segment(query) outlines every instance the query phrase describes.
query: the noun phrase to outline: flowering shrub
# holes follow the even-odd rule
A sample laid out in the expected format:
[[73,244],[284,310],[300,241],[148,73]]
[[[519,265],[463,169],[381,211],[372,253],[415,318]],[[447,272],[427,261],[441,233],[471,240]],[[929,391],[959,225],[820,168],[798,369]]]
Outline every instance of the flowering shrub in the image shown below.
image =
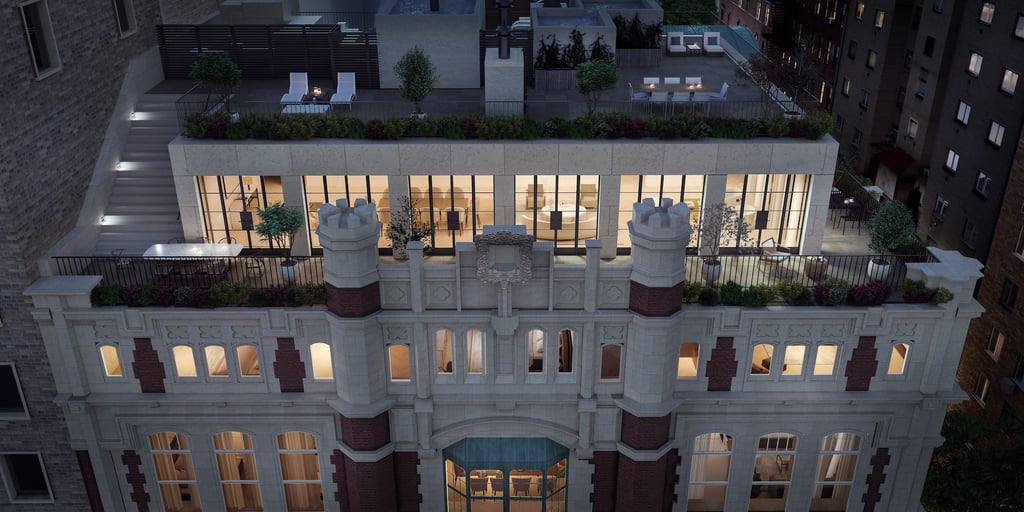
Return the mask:
[[890,287],[887,283],[880,281],[874,281],[861,285],[855,285],[850,289],[847,301],[848,305],[861,306],[874,306],[881,305],[889,295]]

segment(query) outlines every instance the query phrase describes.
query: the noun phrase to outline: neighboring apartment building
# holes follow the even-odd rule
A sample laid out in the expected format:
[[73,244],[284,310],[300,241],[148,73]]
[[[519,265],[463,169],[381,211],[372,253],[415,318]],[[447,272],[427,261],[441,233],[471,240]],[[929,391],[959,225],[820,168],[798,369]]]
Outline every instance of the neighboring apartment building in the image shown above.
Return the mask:
[[985,312],[971,323],[958,372],[959,385],[972,397],[965,403],[966,410],[986,420],[1021,418],[1024,413],[1024,332],[1020,329],[1024,322],[1024,309],[1018,296],[1019,287],[1024,286],[1024,137],[1017,141],[1017,154],[1010,172],[985,270],[985,276],[979,288],[977,299],[985,308]]
[[[0,21],[4,33],[0,67],[3,86],[3,130],[0,146],[0,258],[3,262],[0,286],[0,460],[4,485],[0,485],[0,509],[25,511],[42,510],[87,510],[92,495],[83,483],[82,472],[88,470],[90,457],[81,447],[69,442],[63,409],[54,403],[57,393],[51,373],[62,364],[48,358],[28,300],[21,293],[40,276],[36,260],[63,235],[74,227],[95,168],[105,164],[103,148],[113,134],[106,123],[112,116],[127,119],[127,113],[115,110],[119,95],[139,95],[122,83],[134,59],[150,50],[156,43],[155,24],[164,21],[194,22],[214,8],[216,2],[195,0],[160,2],[153,0],[116,0],[112,2],[82,2],[67,0],[4,1]],[[8,503],[14,498],[20,502],[13,510]]]

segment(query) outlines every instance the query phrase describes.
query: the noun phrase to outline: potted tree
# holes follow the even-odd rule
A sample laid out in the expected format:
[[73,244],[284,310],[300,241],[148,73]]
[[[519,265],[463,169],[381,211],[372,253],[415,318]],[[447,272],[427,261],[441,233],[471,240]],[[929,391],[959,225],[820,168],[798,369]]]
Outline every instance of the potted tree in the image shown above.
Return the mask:
[[210,109],[210,95],[216,95],[217,103],[223,103],[225,110],[229,115],[233,123],[238,121],[238,114],[230,108],[230,99],[240,82],[241,70],[231,59],[227,54],[218,52],[216,53],[202,53],[193,64],[190,75],[199,85],[206,86],[208,90],[206,110]]
[[724,239],[728,243],[751,244],[750,226],[733,206],[727,206],[723,202],[704,207],[696,231],[699,235],[700,253],[704,255],[703,262],[703,274],[708,283],[716,282],[721,274],[721,261],[719,257],[721,244]]
[[615,66],[612,62],[601,60],[590,60],[577,65],[575,73],[577,91],[585,97],[588,111],[588,115],[593,115],[602,92],[614,88],[618,79]]
[[272,245],[285,250],[285,258],[281,264],[280,271],[282,279],[289,284],[295,282],[297,277],[297,261],[291,257],[291,249],[295,234],[301,229],[304,224],[303,214],[300,210],[285,205],[277,201],[263,209],[256,210],[261,223],[254,227],[258,235]]
[[392,209],[389,222],[386,228],[385,235],[390,241],[393,252],[393,257],[397,260],[408,260],[407,244],[410,241],[422,241],[425,249],[430,249],[433,232],[432,228],[427,224],[420,222],[419,218],[422,211],[415,207],[408,196],[400,196],[397,201],[397,206]]
[[422,119],[426,117],[422,110],[421,103],[432,91],[438,80],[436,69],[427,55],[418,46],[414,46],[401,57],[393,69],[399,80],[399,92],[402,98],[412,101],[415,106],[414,116]]
[[894,201],[888,201],[883,203],[877,208],[868,221],[870,236],[869,248],[878,255],[869,260],[868,269],[868,275],[870,279],[882,281],[886,280],[890,273],[891,265],[885,255],[894,249],[915,239],[915,226],[911,212],[904,204]]

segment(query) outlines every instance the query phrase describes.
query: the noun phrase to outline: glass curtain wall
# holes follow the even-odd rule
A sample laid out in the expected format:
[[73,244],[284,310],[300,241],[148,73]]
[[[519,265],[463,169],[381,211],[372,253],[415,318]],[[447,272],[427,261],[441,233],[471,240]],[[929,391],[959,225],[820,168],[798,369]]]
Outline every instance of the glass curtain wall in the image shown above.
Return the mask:
[[[312,247],[317,248],[321,247],[319,240],[315,233],[319,223],[318,212],[321,206],[326,203],[334,203],[340,199],[347,199],[351,206],[357,199],[365,199],[369,202],[375,203],[378,207],[378,216],[385,225],[389,221],[388,198],[388,176],[304,176],[304,182],[307,210],[307,226],[309,230]],[[379,247],[388,247],[387,241],[382,237]]]
[[[482,226],[494,224],[494,189],[492,176],[409,176],[410,195],[414,208],[419,210],[419,221],[434,228],[433,247],[443,252],[454,252],[455,242],[473,242],[473,235],[482,233]],[[388,222],[382,217],[382,222]]]
[[[804,219],[804,212],[810,180],[809,176],[792,174],[784,175],[751,174],[747,175],[734,174],[727,177],[725,205],[734,207],[749,226],[753,245],[758,246],[766,239],[773,238],[777,244],[785,247],[798,248]],[[734,241],[728,247],[737,248],[741,246],[739,241]]]
[[556,248],[581,249],[585,247],[585,239],[597,239],[598,211],[598,176],[558,175],[560,176],[517,176],[515,183],[515,204],[516,212],[515,223],[525,225],[528,233],[534,234],[539,241],[552,241]]
[[211,242],[237,243],[247,248],[269,247],[269,243],[258,236],[253,230],[253,225],[260,223],[256,211],[276,202],[284,202],[280,176],[197,176],[197,181],[206,229],[206,239]]
[[[702,203],[705,181],[705,176],[697,175],[693,176],[681,175],[625,175],[621,177],[620,188],[619,211],[617,242],[619,248],[631,248],[631,242],[628,231],[627,222],[631,220],[633,215],[632,209],[634,203],[641,202],[646,198],[653,198],[656,204],[660,205],[663,198],[673,199],[673,204],[683,202],[689,207],[691,214],[691,224],[696,225],[699,220],[700,210]],[[693,236],[690,242],[690,247],[695,247],[697,237]]]

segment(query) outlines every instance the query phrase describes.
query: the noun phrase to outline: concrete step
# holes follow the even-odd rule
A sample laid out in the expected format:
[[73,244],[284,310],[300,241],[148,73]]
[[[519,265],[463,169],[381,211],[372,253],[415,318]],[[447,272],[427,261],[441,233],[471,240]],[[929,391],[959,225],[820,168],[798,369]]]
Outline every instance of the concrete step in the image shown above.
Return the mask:
[[125,147],[121,155],[121,161],[125,162],[140,161],[148,161],[169,159],[169,154],[166,144],[162,145],[157,144],[151,147],[141,147],[135,146]]
[[169,160],[163,160],[155,159],[153,160],[141,160],[128,162],[122,161],[120,165],[114,170],[120,173],[153,173],[156,175],[171,175],[171,166]]

